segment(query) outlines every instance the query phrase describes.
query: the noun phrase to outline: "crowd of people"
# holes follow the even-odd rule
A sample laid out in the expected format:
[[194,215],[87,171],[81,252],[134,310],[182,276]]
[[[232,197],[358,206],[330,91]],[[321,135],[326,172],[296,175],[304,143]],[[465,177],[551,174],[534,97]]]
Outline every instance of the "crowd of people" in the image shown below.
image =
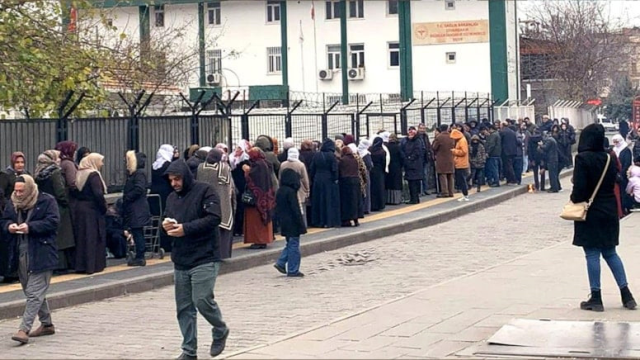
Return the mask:
[[[545,175],[549,174],[551,192],[560,191],[559,172],[563,168],[572,166],[571,147],[575,142],[575,131],[566,118],[559,121],[544,117],[542,125],[536,126],[528,118],[490,123],[487,119],[437,126],[431,140],[424,124],[409,127],[406,137],[381,130],[373,137],[356,139],[352,134],[338,134],[321,142],[308,139],[296,145],[291,137],[279,144],[277,139],[262,134],[253,143],[243,139],[229,149],[225,143],[210,147],[191,146],[183,152],[169,144],[161,145],[151,166],[151,179],[146,176],[147,157],[143,153],[130,151],[125,154],[127,177],[121,200],[110,206],[105,199],[106,187],[100,171],[105,157],[71,141],[65,141],[39,155],[33,177],[40,190],[56,198],[61,217],[56,240],[59,262],[55,273],[76,272],[90,274],[102,271],[106,265],[106,256],[122,258],[127,256],[129,245],[135,243],[135,255],[127,262],[131,266],[144,266],[146,245],[144,228],[150,225],[152,215],[162,217],[172,188],[165,173],[171,164],[182,158],[196,180],[207,183],[215,188],[220,200],[222,220],[219,226],[221,255],[223,259],[231,257],[233,238],[241,236],[251,249],[265,249],[274,239],[274,235],[281,232],[283,222],[276,215],[276,193],[281,184],[283,170],[292,169],[300,178],[297,197],[305,227],[327,228],[357,226],[365,215],[402,203],[416,204],[435,187],[437,197],[453,197],[456,191],[462,193],[461,201],[470,201],[469,189],[474,188],[480,193],[482,184],[497,187],[503,180],[508,185],[519,185],[526,171],[533,171],[536,190],[545,190]],[[0,173],[0,208],[4,209],[11,197],[16,179],[21,175],[30,174],[25,167],[25,154],[16,151],[11,157],[11,165]],[[6,283],[19,280],[16,271],[10,267],[6,242],[0,242],[0,273]],[[160,231],[160,246],[167,252],[172,252],[172,238]],[[626,165],[625,143],[614,139],[615,151]],[[148,201],[147,194],[157,194],[158,201]],[[628,210],[634,203],[628,194]]]

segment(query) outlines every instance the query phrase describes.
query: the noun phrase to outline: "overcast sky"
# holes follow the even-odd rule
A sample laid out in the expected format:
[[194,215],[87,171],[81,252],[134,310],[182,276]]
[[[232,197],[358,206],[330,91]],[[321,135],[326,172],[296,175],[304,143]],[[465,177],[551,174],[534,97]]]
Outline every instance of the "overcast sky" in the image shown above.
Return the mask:
[[[636,26],[640,27],[640,0],[597,0],[607,5],[612,18],[618,18],[628,26]],[[518,17],[522,20],[526,20],[526,11],[532,7],[530,5],[541,1],[535,0],[529,0],[527,1],[518,1],[520,14]],[[572,0],[564,0],[567,1],[574,1]]]

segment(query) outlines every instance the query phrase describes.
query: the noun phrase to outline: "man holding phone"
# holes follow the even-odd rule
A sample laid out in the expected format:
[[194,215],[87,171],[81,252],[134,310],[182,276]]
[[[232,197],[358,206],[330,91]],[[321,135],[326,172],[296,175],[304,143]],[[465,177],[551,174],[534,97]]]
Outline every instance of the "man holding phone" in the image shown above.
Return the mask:
[[168,196],[162,228],[173,241],[171,257],[174,264],[175,294],[178,321],[183,336],[182,353],[180,360],[197,359],[197,311],[212,325],[213,340],[210,351],[210,356],[217,356],[223,352],[229,332],[214,297],[214,288],[220,264],[219,241],[219,233],[218,226],[221,221],[221,210],[218,196],[214,188],[205,183],[195,181],[189,168],[184,160],[177,160],[170,165],[165,173],[174,191]]
[[[59,218],[59,212],[55,198],[47,194],[40,192],[32,177],[28,175],[22,175],[17,178],[10,202],[5,208],[0,226],[7,236],[3,237],[3,241],[8,241],[10,252],[9,257],[11,271],[17,270],[22,287],[27,300],[21,324],[17,333],[12,336],[13,340],[23,344],[29,343],[29,338],[55,334],[55,330],[46,298],[53,270],[58,267],[58,258],[56,240]],[[40,327],[31,332],[36,316],[38,316],[41,323]]]

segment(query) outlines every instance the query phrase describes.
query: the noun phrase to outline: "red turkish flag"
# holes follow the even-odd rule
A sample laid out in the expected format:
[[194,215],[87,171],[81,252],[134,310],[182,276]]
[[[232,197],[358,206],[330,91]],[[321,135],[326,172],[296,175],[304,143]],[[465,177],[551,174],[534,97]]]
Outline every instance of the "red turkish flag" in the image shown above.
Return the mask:
[[77,24],[77,11],[75,7],[71,7],[69,15],[69,19],[68,30],[70,32],[76,32]]

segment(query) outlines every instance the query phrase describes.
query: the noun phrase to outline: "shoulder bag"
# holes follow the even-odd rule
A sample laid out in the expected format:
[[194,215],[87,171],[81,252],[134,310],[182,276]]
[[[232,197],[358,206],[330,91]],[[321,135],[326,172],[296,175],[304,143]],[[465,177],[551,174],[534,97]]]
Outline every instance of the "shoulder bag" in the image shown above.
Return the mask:
[[247,189],[246,189],[242,195],[241,198],[242,203],[246,206],[248,206],[252,207],[256,205],[256,200],[255,196],[251,190]]
[[610,164],[611,156],[607,153],[607,161],[605,167],[596,187],[595,188],[592,195],[589,200],[585,202],[575,203],[570,201],[564,206],[560,217],[565,220],[582,222],[586,221],[587,213],[590,206],[597,194],[608,169]]

